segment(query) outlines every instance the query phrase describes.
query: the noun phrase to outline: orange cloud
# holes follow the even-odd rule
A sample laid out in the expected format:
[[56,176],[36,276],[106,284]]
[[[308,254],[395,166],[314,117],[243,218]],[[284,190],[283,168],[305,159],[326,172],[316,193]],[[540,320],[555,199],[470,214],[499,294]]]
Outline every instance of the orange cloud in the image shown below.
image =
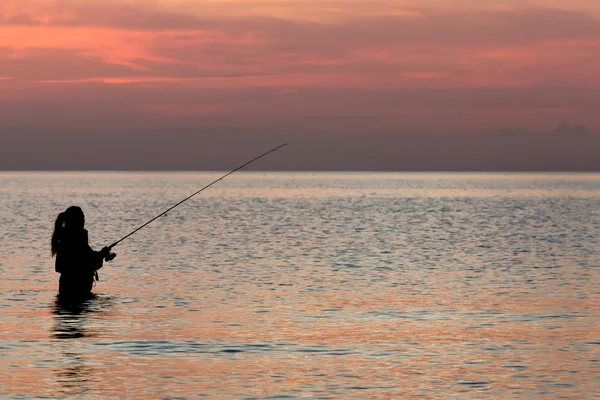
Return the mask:
[[[171,110],[161,114],[172,117],[178,113],[164,99],[174,97],[191,100],[193,105],[180,104],[182,114],[200,114],[214,103],[194,102],[190,91],[204,90],[224,97],[223,110],[251,109],[256,113],[285,112],[291,113],[316,112],[335,115],[382,114],[406,115],[421,111],[441,115],[457,111],[447,97],[459,98],[462,115],[484,116],[505,113],[512,116],[560,114],[567,110],[586,114],[596,103],[577,95],[563,103],[549,104],[545,93],[558,86],[600,87],[600,73],[595,67],[600,60],[597,50],[600,40],[599,6],[577,0],[550,8],[546,0],[530,0],[503,6],[465,0],[445,4],[428,0],[389,0],[263,1],[191,0],[169,1],[116,0],[112,1],[6,0],[0,6],[0,76],[11,77],[11,91],[32,100],[51,92],[60,97],[84,87],[114,86],[106,92],[123,99],[143,96],[150,87],[154,96],[149,107],[136,108],[125,103],[122,110]],[[510,89],[527,91],[525,109],[512,106],[502,91]],[[241,108],[235,97],[246,96],[248,89],[260,100]],[[277,95],[295,92],[286,98],[295,105],[283,110]],[[370,101],[347,97],[348,90],[363,91]],[[94,109],[98,113],[110,108]]]

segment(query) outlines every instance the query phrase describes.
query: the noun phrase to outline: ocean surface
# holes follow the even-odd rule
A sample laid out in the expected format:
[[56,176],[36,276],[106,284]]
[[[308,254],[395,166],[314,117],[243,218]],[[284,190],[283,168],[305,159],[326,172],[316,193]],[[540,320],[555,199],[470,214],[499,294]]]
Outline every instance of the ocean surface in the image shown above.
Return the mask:
[[66,306],[56,302],[58,276],[48,247],[55,217],[71,204],[83,207],[91,244],[96,250],[113,242],[214,179],[222,173],[0,173],[0,398],[213,398],[217,399],[270,398],[557,398],[600,399],[600,174],[267,173],[237,172],[116,246],[117,258],[103,267],[93,300]]

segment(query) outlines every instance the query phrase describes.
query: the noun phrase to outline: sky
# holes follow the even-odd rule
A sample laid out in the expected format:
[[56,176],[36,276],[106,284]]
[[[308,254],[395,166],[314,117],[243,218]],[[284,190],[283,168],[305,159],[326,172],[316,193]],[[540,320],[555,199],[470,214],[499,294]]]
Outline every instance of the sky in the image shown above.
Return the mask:
[[0,169],[225,169],[243,157],[288,140],[287,154],[261,165],[266,169],[505,170],[600,170],[600,137],[600,0],[101,0],[0,0]]

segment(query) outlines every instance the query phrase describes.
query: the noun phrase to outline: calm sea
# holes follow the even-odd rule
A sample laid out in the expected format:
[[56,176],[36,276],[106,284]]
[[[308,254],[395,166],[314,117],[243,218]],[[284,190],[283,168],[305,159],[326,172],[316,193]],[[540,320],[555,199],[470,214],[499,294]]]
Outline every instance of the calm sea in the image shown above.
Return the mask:
[[55,217],[70,204],[84,208],[91,246],[99,250],[219,176],[215,173],[4,173],[0,173],[0,398],[216,398],[453,398],[600,398],[600,174],[501,174],[237,173],[169,213],[116,247],[118,257],[101,270],[95,298],[76,307],[56,304],[57,279],[48,245]]

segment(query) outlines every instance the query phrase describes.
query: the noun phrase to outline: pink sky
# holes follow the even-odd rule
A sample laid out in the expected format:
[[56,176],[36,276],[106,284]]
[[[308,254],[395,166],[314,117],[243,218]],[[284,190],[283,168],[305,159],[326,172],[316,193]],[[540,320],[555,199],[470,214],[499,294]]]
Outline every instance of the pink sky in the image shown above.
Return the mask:
[[[37,168],[228,168],[231,159],[247,155],[239,153],[222,165],[214,149],[206,152],[203,165],[194,163],[197,147],[213,145],[224,151],[271,145],[290,139],[305,150],[281,168],[528,169],[600,169],[596,150],[600,135],[583,142],[577,131],[600,131],[600,1],[582,0],[39,0],[0,0],[0,169]],[[533,144],[522,132],[549,133],[562,121],[589,127],[561,131],[558,139]],[[491,138],[474,144],[458,137],[465,132]],[[340,134],[356,135],[341,151],[338,138]],[[429,141],[428,134],[442,135],[455,141]],[[512,131],[497,143],[494,133]],[[330,149],[339,149],[336,159],[329,163]],[[508,137],[516,132],[522,136],[518,144]],[[365,143],[373,144],[370,154],[364,155]],[[407,135],[418,141],[402,142]]]
[[[198,126],[208,124],[260,127],[268,120],[278,126],[288,119],[309,121],[324,118],[364,117],[366,127],[379,118],[380,131],[467,131],[488,132],[503,128],[551,129],[562,120],[599,127],[600,51],[600,2],[585,0],[513,0],[501,1],[469,0],[257,0],[181,0],[177,1],[121,0],[3,0],[0,4],[0,120],[4,126],[66,127],[79,129],[91,123],[98,127],[177,125]],[[354,129],[356,122],[346,127],[341,121],[335,129]]]

